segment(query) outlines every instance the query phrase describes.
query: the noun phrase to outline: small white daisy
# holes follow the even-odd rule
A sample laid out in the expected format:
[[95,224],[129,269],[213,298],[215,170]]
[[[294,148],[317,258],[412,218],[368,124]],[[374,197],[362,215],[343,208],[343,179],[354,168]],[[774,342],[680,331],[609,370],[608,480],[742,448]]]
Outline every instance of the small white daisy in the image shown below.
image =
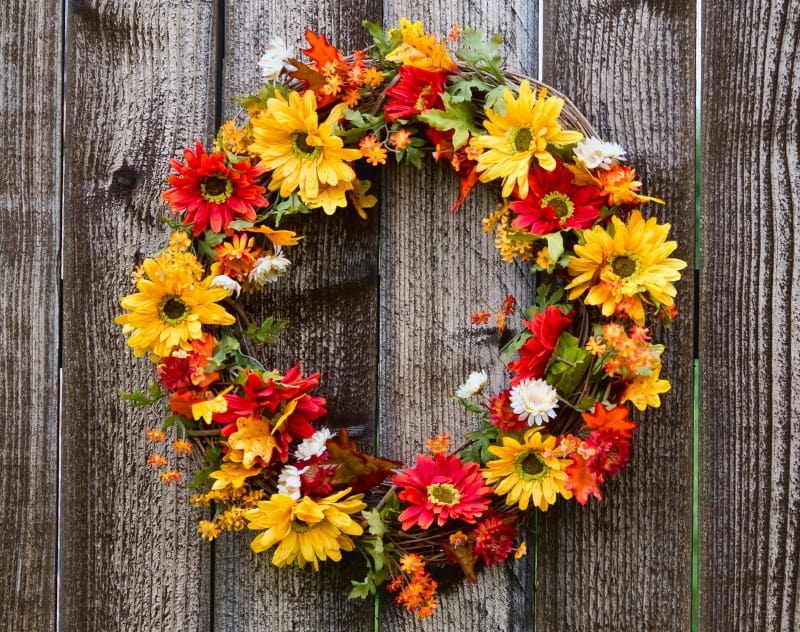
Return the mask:
[[299,461],[305,461],[315,457],[321,456],[326,450],[326,441],[332,437],[329,428],[323,427],[308,438],[303,440],[298,446],[295,452],[295,458]]
[[512,410],[522,420],[526,420],[528,426],[543,425],[551,418],[555,418],[558,405],[558,394],[544,379],[524,379],[510,391],[510,402]]
[[241,291],[241,285],[234,279],[226,275],[218,275],[213,278],[210,285],[212,287],[220,287],[225,289],[229,295],[235,295],[238,297]]
[[281,275],[285,274],[291,264],[291,262],[281,254],[280,248],[276,248],[274,255],[267,255],[256,260],[255,264],[248,276],[248,280],[259,285],[263,285],[269,282],[275,282]]
[[278,478],[277,491],[278,493],[287,495],[296,501],[300,498],[302,485],[300,477],[308,468],[299,469],[292,465],[286,465],[281,471]]
[[266,81],[276,80],[284,69],[289,70],[295,70],[295,68],[286,62],[292,55],[282,38],[274,38],[270,40],[266,53],[259,60],[258,64],[262,72],[263,79]]
[[602,141],[598,138],[586,138],[578,143],[574,149],[574,153],[577,158],[585,164],[588,169],[593,169],[600,168],[607,171],[615,164],[624,160],[625,150],[619,145],[615,143]]
[[477,372],[472,372],[464,383],[460,385],[455,394],[458,398],[468,398],[480,393],[482,390],[487,380],[487,374],[484,370]]

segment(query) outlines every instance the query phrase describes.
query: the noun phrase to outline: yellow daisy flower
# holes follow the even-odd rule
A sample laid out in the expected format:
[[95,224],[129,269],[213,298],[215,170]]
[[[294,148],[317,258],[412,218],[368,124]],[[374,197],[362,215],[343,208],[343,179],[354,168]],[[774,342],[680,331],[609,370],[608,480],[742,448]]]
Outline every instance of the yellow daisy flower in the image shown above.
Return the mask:
[[502,197],[507,197],[511,195],[515,185],[519,186],[519,198],[525,198],[528,193],[528,174],[531,162],[535,157],[539,166],[548,171],[552,171],[556,165],[555,159],[547,149],[548,143],[560,145],[577,142],[583,139],[583,134],[577,131],[562,130],[558,120],[565,100],[555,97],[546,98],[547,91],[543,87],[537,98],[533,92],[528,81],[522,81],[519,90],[519,97],[515,99],[509,89],[505,89],[503,97],[507,113],[502,115],[490,109],[485,110],[487,120],[483,123],[488,133],[472,138],[471,145],[484,151],[477,158],[481,183],[503,177]]
[[352,489],[347,489],[316,501],[307,496],[297,501],[284,494],[273,494],[269,500],[258,502],[257,507],[246,512],[244,517],[249,521],[248,528],[254,530],[265,530],[252,541],[251,549],[258,554],[278,543],[272,559],[274,565],[282,567],[296,562],[301,567],[310,562],[315,570],[319,570],[319,561],[330,559],[337,562],[341,560],[341,552],[354,550],[354,543],[350,536],[360,536],[364,529],[350,517],[365,508],[366,504],[362,501],[363,493],[342,500]]
[[542,433],[533,427],[525,432],[522,443],[509,436],[503,437],[503,446],[490,446],[489,451],[497,458],[487,462],[487,469],[482,472],[488,484],[498,483],[494,492],[499,495],[506,495],[506,505],[518,504],[520,510],[525,511],[531,500],[540,510],[545,511],[555,502],[558,494],[567,499],[572,498],[572,493],[564,487],[569,475],[563,470],[573,461],[569,459],[560,459],[555,456],[556,439],[553,435],[542,440]]
[[335,186],[342,182],[351,182],[355,177],[355,172],[346,161],[357,160],[362,156],[358,149],[344,148],[342,139],[334,134],[334,129],[346,106],[341,103],[332,109],[325,122],[319,124],[315,94],[310,90],[301,95],[294,91],[290,92],[288,102],[280,93],[268,100],[267,109],[252,120],[254,141],[249,147],[249,151],[259,157],[263,165],[272,172],[269,187],[271,191],[279,190],[283,198],[298,190],[304,201],[312,201],[318,197],[321,185]]
[[400,18],[399,29],[389,29],[389,39],[399,30],[402,41],[393,51],[386,55],[386,60],[412,66],[431,71],[444,70],[456,71],[457,67],[446,50],[444,42],[437,42],[435,35],[425,33],[422,23],[418,21],[412,23],[406,18]]
[[569,299],[574,300],[586,292],[585,304],[601,306],[603,316],[610,317],[617,311],[623,311],[637,324],[644,324],[645,301],[671,308],[676,291],[672,283],[680,278],[679,270],[687,266],[684,261],[668,257],[677,247],[676,241],[666,241],[671,224],[658,225],[654,217],[644,221],[639,210],[635,210],[626,226],[618,217],[612,217],[611,230],[598,226],[582,231],[584,245],[576,245],[574,249],[576,256],[571,258],[568,265],[568,272],[574,278],[566,287],[570,290]]
[[660,406],[661,403],[659,395],[670,390],[671,386],[668,380],[659,379],[661,367],[659,363],[658,368],[650,375],[637,377],[623,391],[620,403],[624,404],[625,402],[630,401],[638,410],[643,411],[648,406],[656,408]]
[[203,337],[202,325],[233,325],[236,319],[217,303],[228,296],[228,291],[219,287],[211,287],[212,277],[201,279],[202,268],[191,253],[174,254],[168,251],[155,259],[146,259],[143,264],[144,276],[137,281],[136,286],[139,292],[122,298],[121,304],[123,308],[132,312],[115,317],[115,323],[123,325],[123,333],[132,333],[128,341],[137,357],[150,353],[159,358],[165,357],[177,349],[192,350],[191,341]]

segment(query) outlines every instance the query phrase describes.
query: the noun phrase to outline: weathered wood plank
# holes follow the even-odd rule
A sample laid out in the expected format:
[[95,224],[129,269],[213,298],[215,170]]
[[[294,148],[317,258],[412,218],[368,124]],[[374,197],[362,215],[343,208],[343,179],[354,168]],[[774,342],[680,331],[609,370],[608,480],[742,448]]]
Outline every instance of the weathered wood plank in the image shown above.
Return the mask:
[[704,3],[703,17],[702,240],[700,346],[701,387],[699,620],[702,630],[793,631],[800,627],[800,414],[798,407],[800,314],[797,227],[800,223],[800,172],[798,168],[800,132],[800,3],[751,0],[733,4]]
[[[540,518],[538,621],[543,630],[615,630],[670,631],[691,629],[692,419],[692,277],[690,269],[678,285],[681,315],[672,331],[653,335],[667,346],[663,374],[673,384],[660,409],[642,414],[634,409],[632,417],[640,423],[628,468],[605,486],[603,502],[586,508],[573,503],[560,503]],[[578,2],[546,2],[544,10],[544,80],[571,96],[604,138],[621,143],[650,193],[666,198],[667,206],[644,209],[672,223],[671,237],[679,241],[678,257],[693,261],[694,200],[694,70],[695,59],[694,2],[665,0],[641,2],[585,0]]]
[[4,421],[0,441],[0,459],[5,473],[0,480],[0,523],[3,527],[4,552],[0,557],[0,591],[5,596],[0,606],[0,628],[8,621],[17,629],[47,630],[55,627],[55,590],[57,519],[59,308],[60,166],[60,62],[62,43],[61,5],[54,1],[34,3],[13,0],[0,5],[0,133],[6,158],[0,166],[0,234],[3,240],[0,263],[6,283],[0,301],[0,418]]
[[200,630],[209,628],[210,590],[210,556],[197,542],[196,519],[184,490],[165,489],[145,463],[148,449],[143,432],[162,423],[158,410],[135,414],[119,400],[117,389],[146,385],[154,371],[132,355],[112,318],[121,312],[118,295],[133,291],[129,279],[131,268],[166,244],[165,226],[157,219],[167,210],[159,196],[166,186],[168,160],[196,138],[208,137],[213,131],[215,46],[215,1],[147,2],[87,0],[69,2],[67,68],[68,75],[64,231],[64,416],[63,420],[61,625],[63,630]]
[[[321,211],[287,226],[306,236],[302,244],[285,252],[296,267],[267,295],[256,300],[254,312],[287,318],[289,325],[269,360],[283,371],[300,359],[308,372],[322,372],[319,394],[327,398],[329,415],[322,421],[330,427],[348,426],[361,448],[374,451],[377,347],[377,212],[371,212],[369,220],[363,221],[349,208],[327,218]],[[254,534],[250,532],[222,538],[215,544],[215,630],[371,630],[373,626],[373,601],[347,600],[351,579],[363,579],[364,571],[359,557],[356,564],[323,564],[319,574],[307,569],[288,568],[278,569],[271,565],[272,550],[257,556],[251,553],[248,545]],[[299,58],[301,48],[308,48],[303,35],[306,28],[325,33],[331,42],[347,51],[366,44],[368,36],[361,26],[362,19],[380,20],[380,4],[375,0],[342,4],[334,0],[294,2],[269,0],[254,2],[228,2],[225,33],[226,48],[223,89],[227,117],[239,110],[228,98],[256,91],[261,79],[257,63],[272,37],[282,37]]]
[[[481,219],[495,209],[499,196],[487,186],[474,191],[456,215],[447,214],[458,195],[458,179],[448,166],[427,164],[418,172],[409,168],[387,168],[381,193],[381,221],[380,437],[382,454],[411,463],[428,438],[445,431],[456,441],[478,421],[449,397],[472,370],[486,369],[489,375],[488,389],[500,390],[505,378],[498,352],[499,338],[469,324],[470,311],[484,307],[497,309],[510,292],[523,304],[533,295],[531,284],[516,267],[501,262],[490,237],[482,232]],[[381,601],[380,628],[387,630],[521,630],[532,628],[533,555],[526,559],[482,572],[475,586],[461,578],[454,582],[442,581],[441,604],[434,616],[420,624],[388,597]],[[422,21],[427,30],[446,36],[454,23],[483,28],[488,34],[501,33],[505,39],[504,58],[510,68],[535,74],[537,34],[536,2],[514,2],[503,5],[482,0],[459,3],[409,1],[385,3],[385,25],[397,25],[401,16]]]

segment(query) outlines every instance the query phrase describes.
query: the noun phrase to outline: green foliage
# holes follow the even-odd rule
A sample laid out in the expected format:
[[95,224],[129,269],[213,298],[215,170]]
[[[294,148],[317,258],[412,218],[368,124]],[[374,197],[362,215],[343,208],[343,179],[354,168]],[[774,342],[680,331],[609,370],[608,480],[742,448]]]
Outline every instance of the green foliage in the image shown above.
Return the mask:
[[500,67],[500,50],[502,42],[502,35],[496,34],[486,40],[484,30],[468,27],[463,30],[461,37],[463,45],[455,55],[468,67],[476,71],[488,73],[500,83],[505,83],[505,78]]
[[277,339],[289,321],[283,320],[275,320],[275,317],[269,316],[259,326],[255,323],[251,323],[242,331],[246,336],[255,343],[273,345],[277,343]]
[[166,397],[167,393],[162,390],[160,384],[153,382],[149,384],[147,395],[140,390],[132,392],[119,391],[121,399],[130,403],[135,408],[140,408],[154,404]]
[[197,247],[199,255],[213,261],[215,260],[216,254],[214,248],[219,245],[225,240],[225,233],[217,233],[211,230],[206,230],[197,240]]
[[362,26],[366,29],[373,39],[374,44],[380,55],[381,60],[387,54],[396,48],[402,41],[400,30],[395,28],[391,33],[391,37],[387,38],[382,25],[366,20],[362,22]]
[[482,421],[479,429],[471,431],[465,434],[465,439],[471,443],[461,454],[462,459],[466,461],[475,462],[483,465],[493,457],[488,449],[492,445],[497,444],[499,437],[499,430],[488,421]]
[[192,489],[200,487],[208,480],[211,473],[220,469],[222,453],[220,445],[215,445],[207,449],[205,453],[205,461],[207,465],[195,473],[193,481],[185,486]]
[[187,418],[179,414],[173,414],[166,419],[161,428],[165,431],[174,426],[177,434],[183,439],[185,439],[187,435],[187,425],[194,427],[196,425],[193,420]]
[[384,507],[381,511],[376,507],[361,513],[367,524],[368,534],[359,538],[359,548],[365,556],[367,564],[367,574],[363,581],[351,580],[352,588],[347,598],[365,598],[376,593],[377,589],[386,579],[389,567],[389,557],[394,554],[394,546],[384,542],[383,537],[387,530],[386,523],[387,515],[391,516],[394,507]]
[[383,126],[385,121],[383,115],[375,115],[348,108],[344,110],[344,117],[350,125],[347,130],[339,134],[346,145],[351,145],[361,138],[371,133],[376,134]]
[[445,110],[432,109],[422,113],[419,117],[422,121],[434,128],[443,131],[454,130],[453,145],[456,150],[464,145],[469,140],[470,134],[481,134],[483,129],[475,124],[476,111],[474,105],[470,102],[455,103],[449,94],[443,92],[442,97]]
[[565,331],[560,337],[553,355],[546,377],[547,381],[562,397],[566,397],[574,393],[577,387],[592,364],[592,355],[580,343],[577,337]]
[[214,353],[209,360],[209,364],[205,368],[206,372],[218,370],[226,366],[229,356],[237,354],[240,348],[240,343],[236,338],[227,333],[223,333],[214,349]]
[[311,213],[311,209],[304,205],[297,193],[292,193],[286,198],[275,203],[267,214],[270,217],[274,220],[275,227],[278,228],[284,217],[300,214],[307,214]]

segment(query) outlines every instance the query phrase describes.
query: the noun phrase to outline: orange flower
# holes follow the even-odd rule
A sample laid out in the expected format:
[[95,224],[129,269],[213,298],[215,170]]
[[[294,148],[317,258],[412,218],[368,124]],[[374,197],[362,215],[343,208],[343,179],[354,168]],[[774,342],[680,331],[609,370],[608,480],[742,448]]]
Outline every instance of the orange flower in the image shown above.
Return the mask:
[[386,164],[388,153],[386,149],[382,145],[375,135],[369,134],[361,139],[359,143],[359,147],[363,156],[365,157],[368,163],[374,166]]

